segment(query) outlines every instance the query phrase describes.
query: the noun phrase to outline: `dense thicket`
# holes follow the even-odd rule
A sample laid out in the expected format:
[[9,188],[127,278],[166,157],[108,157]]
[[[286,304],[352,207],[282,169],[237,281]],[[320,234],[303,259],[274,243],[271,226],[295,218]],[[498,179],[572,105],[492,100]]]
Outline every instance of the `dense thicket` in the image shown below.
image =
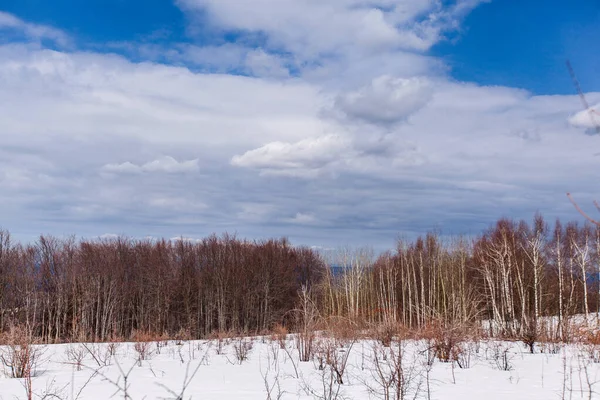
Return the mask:
[[376,257],[369,250],[339,250],[334,254],[320,255],[310,249],[291,246],[285,239],[251,242],[228,236],[207,238],[199,242],[134,240],[122,238],[90,241],[61,240],[43,236],[33,245],[12,244],[8,232],[0,231],[0,331],[15,325],[24,326],[44,341],[92,340],[97,341],[129,337],[137,331],[161,335],[185,335],[194,338],[225,331],[252,332],[266,331],[278,323],[294,330],[299,303],[306,304],[308,294],[322,321],[337,317],[363,324],[399,324],[420,329],[435,324],[444,326],[465,325],[481,319],[494,321],[495,333],[513,337],[522,337],[539,331],[545,316],[558,316],[552,335],[559,339],[566,339],[565,321],[573,314],[582,314],[586,319],[599,310],[600,228],[557,221],[551,229],[539,215],[530,223],[502,219],[477,238],[441,239],[437,234],[430,234],[411,242],[400,240],[395,250]]
[[129,338],[133,332],[199,337],[218,331],[239,331],[254,332],[268,329],[274,324],[285,320],[286,313],[294,307],[298,291],[304,285],[309,286],[320,279],[325,265],[312,250],[293,247],[285,240],[272,240],[261,242],[247,242],[228,236],[219,238],[212,236],[199,242],[180,241],[136,241],[123,238],[81,242],[42,237],[32,246],[12,245],[8,233],[2,231],[0,238],[0,327],[4,330],[15,324],[24,326],[45,341],[84,340],[100,341],[115,338]]

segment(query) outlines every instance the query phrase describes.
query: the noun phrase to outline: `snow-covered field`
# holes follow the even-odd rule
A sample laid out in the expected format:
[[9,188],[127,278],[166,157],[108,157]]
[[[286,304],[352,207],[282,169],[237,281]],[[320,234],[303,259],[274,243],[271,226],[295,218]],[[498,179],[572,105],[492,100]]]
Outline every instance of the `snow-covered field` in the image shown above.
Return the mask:
[[[369,340],[339,342],[332,339],[317,340],[317,356],[310,362],[299,362],[295,340],[290,336],[282,349],[279,341],[261,337],[257,338],[184,342],[171,341],[147,344],[123,343],[118,345],[96,344],[70,344],[41,346],[36,348],[39,356],[32,384],[32,398],[75,399],[215,399],[321,399],[336,398],[355,399],[384,398],[387,384],[391,398],[395,398],[395,382],[401,382],[407,398],[478,400],[511,399],[549,400],[558,399],[600,398],[600,364],[594,362],[595,349],[581,345],[555,345],[538,347],[535,354],[529,354],[521,343],[489,341],[464,344],[460,363],[443,363],[436,359],[430,366],[427,361],[432,358],[426,342],[405,341],[402,346],[392,344],[391,350]],[[8,378],[6,368],[0,379],[0,399],[27,399],[25,379]],[[340,386],[336,381],[336,374],[326,361],[341,366],[347,357],[347,362]],[[395,381],[394,366],[401,366],[403,379]],[[401,365],[394,363],[401,360],[396,356],[402,351]],[[140,351],[148,353],[140,361]],[[9,350],[2,348],[5,358]]]

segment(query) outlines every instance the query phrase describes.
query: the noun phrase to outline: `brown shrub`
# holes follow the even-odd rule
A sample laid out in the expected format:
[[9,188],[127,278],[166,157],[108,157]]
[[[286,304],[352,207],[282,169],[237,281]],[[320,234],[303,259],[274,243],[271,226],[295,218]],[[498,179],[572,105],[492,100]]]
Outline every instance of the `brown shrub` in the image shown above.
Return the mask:
[[378,341],[385,347],[389,347],[396,336],[400,339],[405,339],[409,336],[409,332],[407,328],[402,325],[398,323],[392,322],[388,322],[377,325],[372,331],[372,335],[374,339]]
[[445,324],[438,322],[428,326],[419,333],[421,337],[428,341],[436,356],[442,362],[451,362],[464,360],[461,353],[464,351],[463,343],[467,340],[467,329],[459,325]]
[[29,379],[33,376],[38,365],[41,361],[43,354],[43,349],[35,345],[31,332],[24,328],[19,326],[13,326],[8,333],[3,335],[2,342],[4,343],[4,347],[0,349],[0,361],[5,370],[5,374],[11,378],[24,378]]
[[351,320],[344,318],[331,318],[327,320],[326,329],[330,334],[334,340],[337,347],[343,348],[354,342],[360,338],[360,332],[357,325]]
[[134,342],[134,349],[137,354],[138,365],[140,365],[141,367],[142,361],[150,359],[153,353],[151,349],[152,342],[156,342],[157,336],[146,332],[134,331],[132,335]]
[[279,343],[279,348],[284,349],[286,345],[286,343],[288,332],[287,328],[280,324],[276,324],[272,329],[271,340]]

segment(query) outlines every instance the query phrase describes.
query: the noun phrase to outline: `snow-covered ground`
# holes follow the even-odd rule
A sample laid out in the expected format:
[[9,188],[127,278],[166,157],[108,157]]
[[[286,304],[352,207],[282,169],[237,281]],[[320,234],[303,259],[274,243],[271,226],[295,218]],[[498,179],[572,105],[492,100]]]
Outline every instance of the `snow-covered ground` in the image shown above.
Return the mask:
[[[532,400],[600,398],[600,364],[594,362],[595,349],[583,345],[539,346],[535,354],[531,354],[519,343],[488,341],[464,344],[461,359],[462,368],[456,363],[443,363],[436,359],[432,365],[428,365],[428,346],[425,342],[405,341],[401,348],[395,343],[389,350],[370,340],[343,343],[321,338],[317,344],[322,360],[328,358],[342,364],[347,355],[347,365],[342,377],[343,384],[337,385],[334,370],[318,357],[308,362],[299,362],[295,340],[290,336],[281,349],[281,342],[265,337],[222,341],[162,342],[159,348],[155,342],[148,343],[146,359],[142,361],[134,343],[124,343],[111,347],[106,344],[67,344],[36,347],[40,355],[32,382],[33,398],[94,399],[125,398],[125,387],[129,399],[279,399],[326,399],[337,393],[339,399],[370,399],[384,398],[384,381],[393,382],[395,355],[402,351],[402,368],[407,398],[413,398],[416,393],[420,398],[459,400],[528,399]],[[8,378],[5,370],[0,379],[0,399],[28,399],[24,379]],[[238,356],[246,350],[248,359],[240,361]]]

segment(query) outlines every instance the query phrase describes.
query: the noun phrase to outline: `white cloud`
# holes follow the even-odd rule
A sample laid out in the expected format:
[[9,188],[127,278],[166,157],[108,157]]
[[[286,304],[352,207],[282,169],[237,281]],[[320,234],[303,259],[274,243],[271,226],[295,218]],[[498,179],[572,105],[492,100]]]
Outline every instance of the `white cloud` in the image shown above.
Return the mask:
[[284,64],[282,59],[266,52],[262,49],[258,49],[249,52],[246,57],[245,62],[246,67],[248,68],[252,75],[257,76],[269,77],[286,78],[290,75],[288,68]]
[[141,167],[130,162],[125,162],[120,164],[107,164],[102,167],[102,170],[106,172],[119,173],[139,173],[143,171]]
[[244,201],[239,203],[238,206],[240,210],[237,214],[236,217],[238,220],[246,222],[255,223],[265,222],[271,220],[272,215],[276,213],[276,208],[274,205],[267,202],[261,202],[249,203]]
[[330,163],[341,157],[343,153],[349,150],[349,143],[339,136],[333,135],[329,135],[321,137],[304,139],[295,143],[281,142],[271,142],[261,147],[233,157],[231,161],[233,166],[261,169],[266,175],[270,173],[280,175],[303,176],[308,177],[318,175],[320,171]]
[[189,211],[196,210],[194,211],[205,210],[207,207],[207,205],[201,202],[196,201],[180,197],[161,196],[157,197],[156,196],[147,200],[150,206],[165,209],[176,211]]
[[569,118],[569,123],[574,126],[577,127],[596,129],[596,127],[600,126],[600,104],[591,107],[590,109],[586,110],[579,111]]
[[[317,87],[297,82],[279,83],[237,76],[193,74],[188,69],[148,64],[133,64],[120,57],[85,53],[65,53],[10,46],[0,48],[0,79],[7,84],[2,97],[10,100],[0,112],[6,116],[4,130],[15,135],[39,135],[40,126],[44,131],[67,137],[86,135],[87,133],[113,135],[164,144],[201,142],[206,145],[232,145],[245,146],[258,143],[266,139],[274,140],[281,137],[281,130],[294,139],[299,139],[324,125],[315,112],[321,107]],[[36,116],[35,121],[27,117],[33,112]]]
[[119,164],[107,164],[101,168],[104,172],[118,173],[132,173],[153,172],[176,173],[195,172],[199,171],[198,159],[183,161],[178,161],[172,157],[168,156],[164,156],[141,165],[137,165],[130,162],[126,162]]
[[174,237],[170,238],[170,241],[175,242],[183,242],[194,243],[198,243],[202,242],[203,239],[197,238],[193,238],[189,237],[177,236],[179,237]]
[[303,59],[315,59],[322,55],[347,53],[353,51],[367,53],[403,49],[411,51],[426,51],[439,40],[446,29],[455,29],[457,20],[481,2],[474,0],[461,0],[449,7],[444,7],[437,0],[405,0],[401,1],[375,0],[370,1],[344,0],[321,2],[310,0],[260,0],[249,2],[242,2],[235,0],[179,0],[178,2],[184,11],[200,11],[202,18],[199,23],[206,23],[206,14],[210,19],[210,23],[222,28],[251,33],[261,33],[267,35],[267,45],[273,49],[282,49],[293,53]]
[[103,239],[110,240],[117,239],[121,236],[120,235],[112,233],[106,233],[98,236],[99,239]]
[[231,163],[234,166],[254,169],[260,171],[261,175],[286,176],[306,179],[327,178],[334,178],[343,173],[353,173],[374,174],[382,170],[394,170],[401,167],[413,167],[423,164],[426,160],[426,156],[415,146],[397,137],[383,136],[373,133],[368,138],[354,137],[348,131],[345,136],[333,135],[326,135],[321,137],[305,139],[294,143],[284,142],[272,142],[232,158]]
[[348,117],[378,124],[389,124],[404,121],[411,115],[426,105],[431,98],[433,93],[432,84],[425,79],[413,78],[407,79],[382,76],[373,80],[371,84],[356,91],[340,94],[336,99],[335,104],[336,108]]
[[71,40],[67,34],[60,30],[49,26],[26,22],[10,13],[0,11],[0,30],[5,29],[17,31],[22,33],[30,39],[35,40],[48,39],[63,47],[67,47],[71,45]]
[[286,221],[291,223],[294,224],[312,224],[316,222],[316,218],[313,214],[309,213],[304,213],[298,212],[294,217],[286,220]]
[[167,46],[150,43],[118,42],[109,44],[110,49],[119,50],[143,59],[160,62],[168,62],[175,65],[185,65],[199,70],[204,73],[242,73],[250,76],[274,78],[286,78],[290,76],[289,68],[297,65],[288,57],[270,53],[260,48],[253,48],[240,44],[228,43],[217,45],[208,45],[202,46],[191,44],[172,43]]

